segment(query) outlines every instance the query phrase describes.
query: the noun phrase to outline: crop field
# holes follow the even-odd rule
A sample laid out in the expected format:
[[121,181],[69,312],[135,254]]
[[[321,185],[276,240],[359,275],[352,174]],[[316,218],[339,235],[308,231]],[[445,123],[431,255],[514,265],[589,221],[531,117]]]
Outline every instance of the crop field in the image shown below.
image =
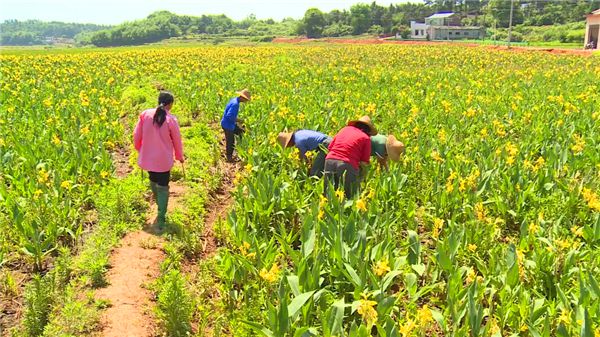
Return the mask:
[[[1,335],[28,336],[94,335],[76,323],[87,316],[69,301],[81,301],[102,315],[103,305],[80,299],[100,286],[110,264],[107,256],[125,232],[142,225],[147,206],[131,143],[132,126],[141,110],[156,106],[156,87],[166,88],[175,94],[174,112],[184,132],[187,173],[176,167],[173,176],[191,188],[183,212],[173,215],[174,234],[165,235],[168,242],[156,291],[160,330],[168,335],[270,336],[600,336],[600,58],[527,52],[494,51],[480,47],[440,46],[348,45],[312,45],[178,48],[150,47],[75,52],[3,53],[0,57],[0,299],[21,298],[22,307],[10,325]],[[373,162],[358,197],[349,200],[334,191],[323,196],[323,181],[309,176],[295,151],[280,148],[275,139],[280,130],[313,129],[333,136],[348,120],[369,114],[381,134],[393,134],[406,145],[406,153],[385,172]],[[236,148],[243,162],[231,181],[233,201],[224,219],[214,224],[217,252],[208,258],[202,252],[202,216],[210,211],[211,193],[218,178],[221,131],[217,123],[228,100],[246,86],[254,98],[239,111],[248,129]],[[88,251],[100,231],[112,232],[100,255]],[[45,288],[64,295],[70,299],[56,300],[42,296]],[[116,160],[121,155],[133,168],[120,173]]]

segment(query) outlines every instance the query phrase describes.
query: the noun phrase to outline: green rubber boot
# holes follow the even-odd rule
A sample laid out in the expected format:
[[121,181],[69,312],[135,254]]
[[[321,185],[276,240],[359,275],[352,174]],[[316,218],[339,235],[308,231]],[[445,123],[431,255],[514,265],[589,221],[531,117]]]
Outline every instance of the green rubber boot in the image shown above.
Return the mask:
[[160,230],[164,229],[166,224],[166,215],[168,203],[169,195],[169,186],[164,186],[156,185],[157,195],[156,199],[158,208],[157,223]]
[[158,185],[154,182],[150,182],[150,186],[152,193],[154,202],[155,201],[157,201],[157,187]]

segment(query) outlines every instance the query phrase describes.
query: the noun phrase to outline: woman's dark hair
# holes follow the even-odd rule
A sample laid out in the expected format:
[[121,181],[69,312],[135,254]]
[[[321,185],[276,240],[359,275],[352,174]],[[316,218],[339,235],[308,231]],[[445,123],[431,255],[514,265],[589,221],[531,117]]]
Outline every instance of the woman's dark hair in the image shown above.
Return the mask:
[[370,131],[371,131],[369,126],[363,123],[357,123],[353,126],[364,132],[365,134],[370,135]]
[[153,119],[153,123],[158,125],[160,128],[166,120],[166,112],[165,107],[170,104],[174,102],[174,96],[170,92],[166,91],[161,91],[159,95],[158,100],[159,105],[156,109]]

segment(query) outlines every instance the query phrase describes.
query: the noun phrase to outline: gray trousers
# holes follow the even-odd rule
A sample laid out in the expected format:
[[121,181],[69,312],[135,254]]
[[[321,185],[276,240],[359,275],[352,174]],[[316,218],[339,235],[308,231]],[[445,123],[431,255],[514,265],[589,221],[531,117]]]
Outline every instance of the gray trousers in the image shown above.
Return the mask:
[[329,183],[332,183],[336,191],[342,183],[343,185],[346,198],[352,198],[357,194],[360,181],[359,180],[359,171],[350,164],[343,161],[332,159],[326,159],[325,162],[324,174],[325,178],[325,192],[326,194]]

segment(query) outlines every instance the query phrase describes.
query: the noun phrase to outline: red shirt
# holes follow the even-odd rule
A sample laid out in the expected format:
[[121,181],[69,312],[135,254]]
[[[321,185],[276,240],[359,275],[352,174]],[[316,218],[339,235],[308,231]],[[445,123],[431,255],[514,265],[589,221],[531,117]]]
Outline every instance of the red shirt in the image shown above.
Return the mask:
[[333,139],[328,148],[329,152],[325,159],[341,160],[350,164],[357,169],[359,169],[359,162],[364,162],[369,163],[371,150],[371,144],[370,137],[358,128],[351,126],[346,126],[338,132],[338,133]]

